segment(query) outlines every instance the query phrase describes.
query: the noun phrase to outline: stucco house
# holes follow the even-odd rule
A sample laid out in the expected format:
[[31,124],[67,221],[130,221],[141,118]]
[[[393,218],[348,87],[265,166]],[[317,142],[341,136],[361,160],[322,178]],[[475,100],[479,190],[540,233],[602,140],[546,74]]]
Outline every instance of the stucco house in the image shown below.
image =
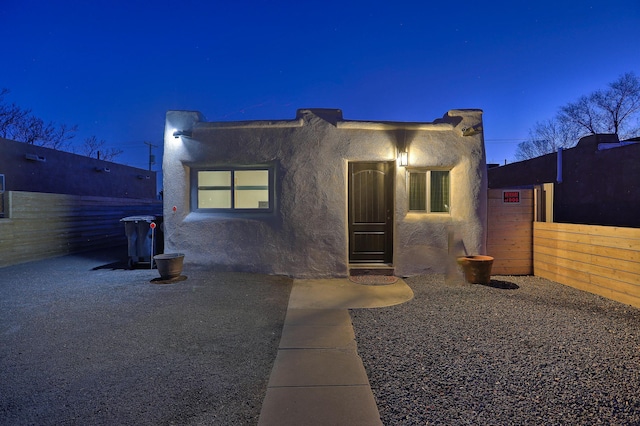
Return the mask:
[[452,110],[433,122],[377,122],[345,120],[340,109],[300,109],[293,120],[226,122],[207,122],[201,113],[192,111],[167,111],[163,157],[165,252],[185,252],[185,262],[225,270],[281,274],[296,277],[326,277],[347,276],[352,268],[383,266],[394,269],[396,275],[407,276],[428,272],[443,272],[453,249],[470,254],[484,254],[486,241],[487,176],[481,110]]

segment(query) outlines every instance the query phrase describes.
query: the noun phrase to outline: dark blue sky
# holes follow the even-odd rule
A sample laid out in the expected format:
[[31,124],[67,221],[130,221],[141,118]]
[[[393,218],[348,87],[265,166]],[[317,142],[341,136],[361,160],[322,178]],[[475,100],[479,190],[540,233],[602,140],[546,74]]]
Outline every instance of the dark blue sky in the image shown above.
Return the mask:
[[125,152],[116,161],[147,168],[149,152],[144,140],[162,146],[165,111],[173,109],[200,110],[208,120],[292,119],[298,108],[322,107],[343,109],[345,119],[431,122],[453,108],[483,108],[488,162],[512,161],[517,143],[526,138],[534,123],[552,117],[560,106],[603,87],[630,70],[640,76],[640,4],[639,0],[490,2],[460,0],[455,2],[399,1],[229,1],[138,1],[0,0],[3,59],[0,68],[0,86],[12,90],[7,98],[45,120],[79,126],[76,145],[92,134]]

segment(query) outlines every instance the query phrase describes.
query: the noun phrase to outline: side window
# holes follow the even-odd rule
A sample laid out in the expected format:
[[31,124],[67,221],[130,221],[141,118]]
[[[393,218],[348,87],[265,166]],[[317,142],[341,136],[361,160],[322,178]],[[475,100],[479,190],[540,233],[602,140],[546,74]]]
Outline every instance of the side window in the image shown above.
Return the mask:
[[409,211],[432,213],[449,213],[450,209],[450,179],[448,170],[408,170],[409,206]]
[[216,211],[261,212],[273,210],[274,190],[274,184],[273,167],[269,166],[244,167],[239,166],[221,169],[202,169],[194,170],[192,177],[192,210]]

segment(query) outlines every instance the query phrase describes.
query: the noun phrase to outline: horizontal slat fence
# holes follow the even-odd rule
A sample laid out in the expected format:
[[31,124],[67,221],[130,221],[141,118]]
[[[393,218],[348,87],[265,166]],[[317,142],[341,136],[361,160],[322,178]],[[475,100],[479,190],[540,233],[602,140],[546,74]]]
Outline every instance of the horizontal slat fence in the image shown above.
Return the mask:
[[119,221],[124,217],[135,215],[162,215],[162,205],[161,201],[40,193],[11,191],[5,194],[5,212],[9,210],[9,218],[0,219],[0,267],[40,259],[72,253],[125,245],[127,240],[124,230],[124,224]]
[[529,189],[514,190],[520,192],[520,203],[504,203],[503,189],[489,189],[488,194],[487,254],[495,258],[492,268],[492,275],[529,275],[533,273],[533,259],[532,250],[534,209],[533,190]]
[[534,275],[599,295],[627,304],[640,307],[640,229],[605,226],[534,222]]

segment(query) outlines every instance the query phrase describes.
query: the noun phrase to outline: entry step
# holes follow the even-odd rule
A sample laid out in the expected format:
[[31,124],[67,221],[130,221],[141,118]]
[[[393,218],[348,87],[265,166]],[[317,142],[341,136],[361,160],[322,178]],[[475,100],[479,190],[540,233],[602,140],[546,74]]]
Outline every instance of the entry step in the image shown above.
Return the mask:
[[395,273],[395,269],[393,266],[385,265],[377,265],[351,265],[349,269],[349,273],[351,276],[366,275],[380,275],[393,276]]

